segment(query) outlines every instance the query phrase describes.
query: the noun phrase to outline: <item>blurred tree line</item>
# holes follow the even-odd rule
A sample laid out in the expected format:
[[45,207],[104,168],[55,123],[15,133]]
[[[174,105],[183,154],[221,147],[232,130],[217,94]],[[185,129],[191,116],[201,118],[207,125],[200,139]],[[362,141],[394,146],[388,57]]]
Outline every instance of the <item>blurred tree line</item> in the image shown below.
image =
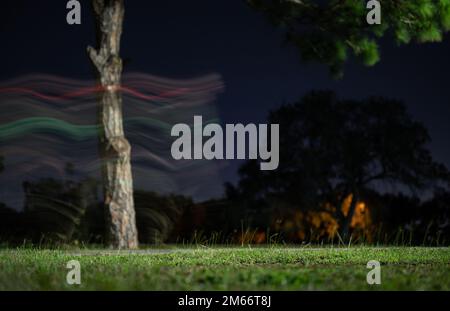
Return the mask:
[[[105,210],[101,200],[101,185],[97,180],[89,178],[78,182],[73,181],[69,179],[64,181],[48,178],[31,183],[24,182],[23,187],[25,194],[24,210],[20,212],[11,209],[0,203],[0,241],[12,244],[32,243],[37,244],[68,243],[104,244],[106,231],[107,230]],[[193,204],[191,198],[175,195],[160,195],[153,192],[135,191],[134,196],[136,204],[137,223],[140,241],[145,244],[160,244],[168,239],[183,210],[188,206]]]

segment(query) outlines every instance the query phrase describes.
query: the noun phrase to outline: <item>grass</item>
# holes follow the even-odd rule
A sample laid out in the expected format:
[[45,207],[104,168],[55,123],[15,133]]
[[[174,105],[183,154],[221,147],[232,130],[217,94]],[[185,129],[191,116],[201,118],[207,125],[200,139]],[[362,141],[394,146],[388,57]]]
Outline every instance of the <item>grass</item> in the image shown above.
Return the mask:
[[[286,247],[244,248],[209,248],[205,249],[187,248],[170,248],[162,250],[145,250],[134,253],[100,250],[60,250],[10,249],[0,250],[0,290],[450,290],[450,248],[409,248],[405,247],[391,248],[362,247],[342,248],[300,248]],[[382,285],[371,285],[366,284],[367,264],[369,260],[378,260],[381,264]],[[81,263],[81,285],[70,286],[66,284],[67,262],[74,259]]]

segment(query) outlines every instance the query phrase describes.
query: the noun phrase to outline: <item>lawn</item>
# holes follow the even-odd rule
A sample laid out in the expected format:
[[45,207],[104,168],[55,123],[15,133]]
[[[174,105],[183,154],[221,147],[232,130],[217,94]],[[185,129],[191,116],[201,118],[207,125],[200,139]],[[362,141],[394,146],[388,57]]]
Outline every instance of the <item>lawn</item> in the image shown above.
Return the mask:
[[[163,250],[142,250],[134,253],[99,250],[60,250],[8,249],[0,250],[0,290],[248,290],[450,290],[450,248],[385,248],[363,247],[341,248],[274,247],[260,248],[221,248],[193,249],[171,247]],[[70,286],[66,284],[67,262],[74,259],[80,261],[82,284]],[[378,260],[381,264],[381,285],[367,285],[366,276],[369,271],[365,265],[371,260]]]

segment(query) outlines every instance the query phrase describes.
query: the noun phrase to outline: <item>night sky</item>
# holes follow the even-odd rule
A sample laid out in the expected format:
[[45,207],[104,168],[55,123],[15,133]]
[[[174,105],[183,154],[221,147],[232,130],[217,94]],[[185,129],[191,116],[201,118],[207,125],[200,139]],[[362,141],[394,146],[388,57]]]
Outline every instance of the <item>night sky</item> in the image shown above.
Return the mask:
[[[217,103],[220,117],[223,123],[265,122],[269,110],[276,108],[284,102],[295,101],[312,89],[334,89],[340,97],[357,99],[374,95],[394,98],[403,100],[415,118],[423,122],[429,128],[433,141],[431,147],[435,158],[450,167],[450,145],[449,141],[450,123],[450,100],[448,75],[450,71],[450,36],[442,43],[398,47],[390,40],[383,41],[380,63],[374,67],[368,68],[354,61],[347,64],[343,80],[331,79],[326,66],[302,63],[294,47],[282,46],[283,32],[273,28],[262,15],[248,8],[243,0],[149,1],[125,0],[126,12],[122,48],[122,57],[129,60],[124,71],[148,73],[169,78],[188,78],[216,72],[222,76],[226,89],[219,97]],[[87,45],[95,45],[94,25],[88,1],[82,1],[82,25],[69,26],[66,22],[66,1],[43,0],[37,1],[13,0],[2,0],[0,6],[0,80],[31,73],[43,73],[83,79],[93,79],[93,72],[85,51]],[[234,161],[230,167],[222,172],[222,179],[216,182],[236,181],[236,172],[239,162]]]

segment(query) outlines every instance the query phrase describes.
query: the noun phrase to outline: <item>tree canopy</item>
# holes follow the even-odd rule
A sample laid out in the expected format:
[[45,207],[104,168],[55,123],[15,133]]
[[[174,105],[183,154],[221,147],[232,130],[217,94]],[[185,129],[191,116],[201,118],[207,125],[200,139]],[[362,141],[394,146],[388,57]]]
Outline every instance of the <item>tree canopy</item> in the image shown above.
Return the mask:
[[382,15],[381,24],[371,25],[367,23],[366,17],[369,12],[366,7],[368,1],[363,0],[246,0],[252,7],[264,13],[275,26],[284,28],[286,35],[286,41],[298,48],[303,59],[307,61],[318,61],[328,65],[333,74],[341,74],[344,63],[351,55],[355,55],[366,65],[375,65],[379,60],[379,40],[386,35],[390,35],[398,44],[405,44],[413,41],[421,43],[441,41],[444,33],[450,30],[450,0],[380,0]]

